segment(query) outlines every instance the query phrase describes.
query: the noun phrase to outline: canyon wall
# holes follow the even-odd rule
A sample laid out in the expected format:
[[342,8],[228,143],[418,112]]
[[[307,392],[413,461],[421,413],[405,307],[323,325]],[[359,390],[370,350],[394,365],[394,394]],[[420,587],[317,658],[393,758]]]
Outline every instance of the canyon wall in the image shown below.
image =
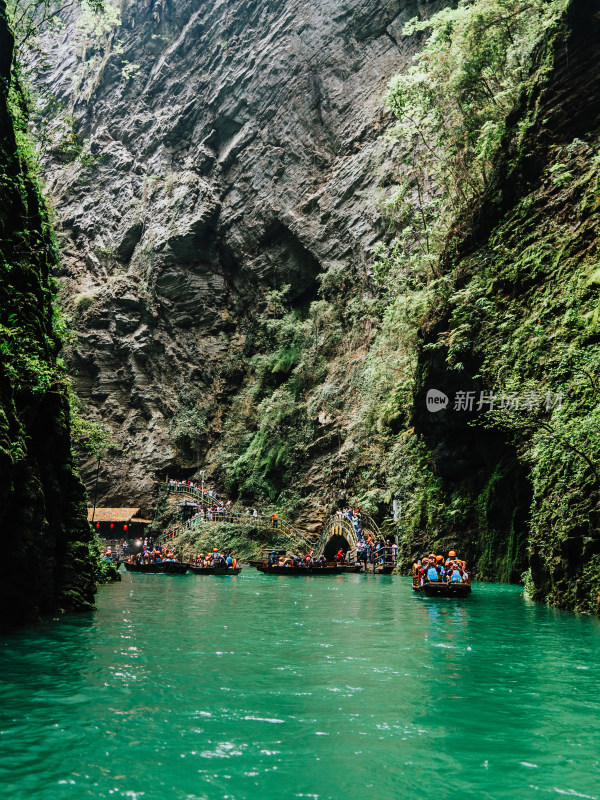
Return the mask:
[[83,486],[75,473],[70,446],[70,422],[64,371],[57,362],[59,346],[51,286],[51,270],[57,260],[57,251],[43,200],[31,171],[32,151],[27,149],[26,126],[26,105],[20,88],[11,72],[14,40],[7,24],[5,2],[0,0],[0,476],[0,540],[5,568],[0,588],[0,624],[31,622],[60,609],[91,609],[95,587],[94,567],[95,557],[90,551],[91,533],[87,520]]
[[[69,111],[69,134],[45,147],[45,173],[60,224],[62,302],[78,335],[66,354],[89,415],[107,423],[119,444],[102,462],[99,503],[152,506],[158,480],[205,471],[211,483],[245,504],[276,502],[307,531],[317,532],[324,517],[341,503],[361,503],[398,537],[405,563],[425,551],[459,548],[482,579],[525,580],[533,596],[560,605],[595,611],[600,589],[600,549],[598,533],[598,276],[597,272],[598,74],[595,43],[598,4],[574,0],[540,34],[529,68],[521,77],[519,100],[509,115],[485,191],[463,209],[438,252],[416,268],[409,252],[398,285],[383,285],[378,274],[387,246],[407,223],[394,214],[403,143],[385,138],[395,121],[383,111],[383,95],[390,77],[408,68],[421,40],[401,33],[408,18],[432,15],[443,3],[345,2],[159,2],[126,4],[107,30],[93,31],[75,11],[45,48],[50,69],[42,69],[37,83]],[[561,396],[565,403],[504,408],[454,409],[456,392]],[[431,388],[446,392],[452,403],[444,413],[428,413],[424,398]],[[402,508],[393,526],[387,511],[394,498]],[[88,487],[93,484],[96,462],[83,465]]]
[[[598,251],[600,164],[600,70],[597,58],[600,4],[574,0],[537,48],[520,100],[507,121],[507,129],[488,191],[454,227],[440,262],[447,288],[431,304],[420,330],[419,363],[413,418],[416,434],[427,449],[427,462],[413,500],[410,542],[434,546],[459,545],[477,565],[480,577],[518,581],[522,573],[533,598],[597,613],[600,607],[600,485],[598,428],[600,356]],[[434,387],[449,397],[448,408],[434,414],[427,410],[426,393]],[[456,403],[460,392],[475,399],[471,405]]]
[[[107,423],[120,445],[102,464],[98,504],[151,505],[158,480],[218,462],[210,448],[222,436],[232,401],[247,382],[249,361],[259,349],[251,326],[272,312],[268,292],[288,286],[284,307],[303,313],[328,281],[341,296],[350,283],[366,289],[374,244],[387,235],[380,202],[394,181],[389,145],[381,136],[393,121],[383,113],[382,98],[389,78],[409,64],[418,42],[402,36],[405,21],[438,9],[442,4],[399,0],[320,0],[316,2],[155,0],[123,5],[120,25],[96,41],[77,33],[79,12],[73,12],[63,33],[50,38],[46,48],[51,70],[42,72],[39,84],[72,112],[76,139],[85,143],[85,152],[72,159],[59,147],[47,150],[46,180],[57,209],[61,232],[63,301],[78,337],[67,358],[89,413]],[[329,437],[325,461],[347,437],[345,420],[332,437],[327,420],[310,435],[314,441]],[[313,463],[324,454],[314,453],[299,472],[314,470],[305,493],[315,495],[315,481],[327,481]],[[89,487],[96,474],[91,460],[82,470]]]

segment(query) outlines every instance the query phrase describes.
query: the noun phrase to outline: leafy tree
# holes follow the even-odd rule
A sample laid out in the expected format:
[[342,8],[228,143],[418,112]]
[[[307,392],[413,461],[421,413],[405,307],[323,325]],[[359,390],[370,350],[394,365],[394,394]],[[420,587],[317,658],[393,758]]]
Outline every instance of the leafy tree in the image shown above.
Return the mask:
[[82,1],[92,13],[98,16],[104,11],[105,5],[104,0],[61,0],[8,0],[7,8],[17,50],[23,52],[26,47],[31,47],[42,32],[62,25],[61,16],[70,9],[81,5]]

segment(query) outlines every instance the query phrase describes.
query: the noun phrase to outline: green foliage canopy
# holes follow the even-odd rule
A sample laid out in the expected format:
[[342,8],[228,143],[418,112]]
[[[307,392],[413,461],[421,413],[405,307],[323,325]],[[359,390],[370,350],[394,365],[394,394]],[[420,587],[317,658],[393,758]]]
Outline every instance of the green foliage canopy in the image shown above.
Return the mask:
[[432,234],[431,227],[445,226],[486,190],[493,170],[494,159],[505,133],[506,119],[531,76],[533,55],[539,42],[556,23],[567,2],[562,0],[461,0],[455,8],[447,8],[425,20],[414,19],[405,26],[405,34],[427,34],[426,41],[408,71],[393,78],[384,102],[399,120],[392,134],[404,156],[398,187],[389,204],[402,217],[407,202],[420,210],[415,220],[420,226],[419,238],[428,244]]

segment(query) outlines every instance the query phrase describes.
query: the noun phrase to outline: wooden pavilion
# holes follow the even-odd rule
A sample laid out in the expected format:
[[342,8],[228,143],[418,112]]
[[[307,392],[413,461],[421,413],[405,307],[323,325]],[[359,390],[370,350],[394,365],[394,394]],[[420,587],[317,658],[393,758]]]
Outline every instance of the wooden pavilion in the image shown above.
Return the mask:
[[146,528],[152,521],[138,517],[141,508],[119,508],[97,507],[95,509],[88,507],[88,520],[98,535],[103,539],[111,539],[118,540],[144,537]]

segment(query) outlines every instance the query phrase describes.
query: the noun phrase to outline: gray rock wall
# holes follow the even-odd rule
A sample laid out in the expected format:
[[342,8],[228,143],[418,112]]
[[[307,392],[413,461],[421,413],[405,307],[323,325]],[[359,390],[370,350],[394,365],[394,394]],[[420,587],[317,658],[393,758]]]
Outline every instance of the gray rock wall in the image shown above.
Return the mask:
[[[340,269],[352,280],[362,280],[369,269],[373,246],[383,232],[379,202],[391,168],[381,135],[392,121],[384,115],[382,97],[390,77],[408,65],[417,43],[402,39],[402,24],[417,14],[429,14],[443,4],[407,0],[216,0],[155,0],[124,3],[122,26],[109,35],[103,48],[83,47],[72,15],[62,35],[47,44],[52,69],[43,78],[73,112],[79,136],[90,141],[90,154],[68,164],[56,152],[48,158],[46,174],[62,226],[63,264],[60,279],[80,337],[68,356],[80,390],[92,412],[109,424],[121,442],[124,454],[110,458],[103,469],[98,504],[149,504],[156,480],[180,465],[167,432],[181,392],[210,383],[222,363],[244,344],[243,321],[257,311],[267,289],[290,283],[292,300],[300,304],[316,297],[319,274]],[[237,387],[234,381],[219,388],[223,406]],[[95,474],[92,463],[83,471],[90,484]]]

